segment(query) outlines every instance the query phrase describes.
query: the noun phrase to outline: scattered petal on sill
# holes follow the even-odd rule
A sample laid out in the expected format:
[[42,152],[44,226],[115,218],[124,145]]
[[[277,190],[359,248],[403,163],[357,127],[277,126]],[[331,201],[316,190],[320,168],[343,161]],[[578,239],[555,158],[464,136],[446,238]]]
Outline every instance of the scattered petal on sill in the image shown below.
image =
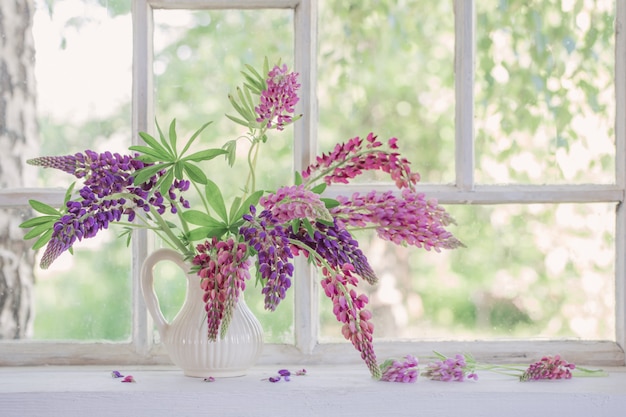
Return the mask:
[[136,382],[132,375],[129,375],[125,377],[124,378],[121,382],[126,383],[134,383]]
[[115,370],[111,372],[111,376],[114,378],[121,378],[125,376],[123,375],[119,372],[119,371]]
[[307,373],[306,369],[302,369],[297,371],[296,372],[296,376],[303,376],[307,374]]
[[270,377],[269,380],[268,378],[269,382],[275,383],[280,381],[281,379],[281,377],[279,376],[275,377]]
[[207,382],[215,382],[215,378],[211,376],[207,378],[203,378],[205,379],[202,381]]

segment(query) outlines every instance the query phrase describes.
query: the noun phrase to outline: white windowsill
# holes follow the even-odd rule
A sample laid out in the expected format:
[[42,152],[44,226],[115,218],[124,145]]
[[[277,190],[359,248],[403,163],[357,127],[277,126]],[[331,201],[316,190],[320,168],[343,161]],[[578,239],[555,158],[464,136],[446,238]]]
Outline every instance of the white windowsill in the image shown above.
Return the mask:
[[[134,376],[136,383],[125,383],[111,377],[112,368],[99,366],[63,367],[0,367],[0,413],[3,417],[54,416],[182,416],[197,415],[226,416],[418,416],[439,416],[526,417],[530,415],[557,416],[623,417],[626,413],[626,367],[606,368],[609,373],[607,377],[580,377],[565,381],[518,382],[515,378],[488,372],[480,372],[478,381],[446,383],[421,379],[414,385],[373,381],[364,365],[344,366],[307,366],[307,376],[294,377],[288,382],[271,383],[262,380],[275,374],[279,367],[258,366],[242,377],[218,379],[210,383],[198,378],[185,377],[176,367],[124,367],[116,370]],[[303,366],[284,366],[293,371]]]

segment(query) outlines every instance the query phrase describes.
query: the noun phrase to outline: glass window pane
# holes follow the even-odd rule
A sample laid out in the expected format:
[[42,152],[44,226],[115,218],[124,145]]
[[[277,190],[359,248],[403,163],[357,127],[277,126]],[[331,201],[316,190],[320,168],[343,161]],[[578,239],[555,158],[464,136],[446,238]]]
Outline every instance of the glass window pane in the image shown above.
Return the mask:
[[476,117],[476,180],[485,183],[615,183],[615,158],[614,131],[615,106],[614,87],[614,1],[554,0],[539,2],[486,0],[477,2]]
[[84,240],[74,246],[74,256],[65,251],[46,271],[36,266],[34,294],[35,308],[33,339],[63,339],[125,341],[130,337],[131,319],[131,292],[130,267],[131,253],[124,239],[119,239],[114,231],[102,231],[94,238]]
[[384,140],[396,136],[399,140],[400,148],[421,175],[424,182],[452,182],[454,178],[454,18],[451,1],[428,0],[424,1],[411,0],[402,2],[392,1],[321,1],[319,7],[318,95],[320,123],[318,139],[322,151],[356,136],[364,137],[372,131]]
[[[204,122],[213,122],[202,134],[195,145],[195,151],[204,148],[221,148],[227,141],[237,140],[237,160],[233,168],[229,168],[224,158],[219,157],[201,165],[205,174],[219,186],[229,205],[233,198],[240,195],[248,175],[247,161],[248,143],[244,138],[247,129],[229,120],[224,114],[237,116],[228,99],[228,94],[237,94],[236,88],[244,82],[241,72],[247,63],[260,71],[266,55],[271,66],[280,59],[292,69],[294,61],[293,10],[232,10],[186,11],[154,10],[155,34],[154,39],[155,113],[162,129],[166,130],[171,120],[175,118],[179,138],[189,138]],[[270,131],[268,141],[261,147],[257,169],[257,189],[272,189],[291,181],[293,177],[293,129],[289,127],[282,132]],[[293,342],[293,294],[282,302],[276,313],[265,312],[261,289],[248,281],[245,299],[264,327],[266,340],[270,342]],[[194,200],[190,199],[193,208]]]
[[[615,338],[614,279],[615,267],[614,242],[615,231],[614,218],[615,204],[588,204],[468,206],[449,206],[448,211],[458,220],[458,225],[450,230],[468,247],[439,253],[388,244],[371,235],[361,236],[358,241],[380,279],[376,287],[363,284],[361,289],[370,296],[369,307],[374,314],[375,336],[381,338],[462,340],[516,338],[611,340]],[[321,309],[321,335],[326,341],[342,337],[328,301],[322,292]]]
[[[64,0],[51,3],[39,0],[34,18],[33,34],[35,39],[38,118],[41,141],[40,155],[66,155],[90,149],[96,151],[124,152],[131,140],[131,125],[130,100],[132,89],[132,24],[130,12],[131,0],[114,0],[103,3],[89,0]],[[39,170],[39,186],[56,186],[65,187],[69,184],[67,175],[60,171],[52,170]]]

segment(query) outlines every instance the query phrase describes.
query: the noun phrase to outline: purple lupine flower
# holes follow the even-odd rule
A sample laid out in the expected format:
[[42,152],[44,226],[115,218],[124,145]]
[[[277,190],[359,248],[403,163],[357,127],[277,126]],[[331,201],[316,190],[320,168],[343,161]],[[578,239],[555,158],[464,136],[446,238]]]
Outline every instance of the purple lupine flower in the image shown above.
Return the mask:
[[432,380],[445,381],[443,382],[454,381],[462,382],[468,379],[478,380],[478,376],[474,372],[474,364],[473,360],[468,364],[467,358],[463,355],[457,353],[454,358],[448,358],[444,357],[440,360],[428,364],[425,371],[421,375]]
[[260,101],[259,105],[255,109],[257,116],[257,122],[266,123],[268,128],[276,127],[279,130],[283,130],[285,125],[291,123],[293,119],[292,115],[295,111],[294,107],[299,100],[297,92],[301,85],[297,81],[298,73],[289,72],[286,63],[282,67],[276,66],[268,73],[267,84],[267,89],[261,92]]
[[245,290],[245,281],[250,278],[249,269],[251,262],[247,255],[247,246],[242,243],[237,244],[232,238],[225,240],[218,240],[214,237],[213,239],[197,246],[197,253],[192,262],[197,273],[201,279],[201,287],[204,291],[203,299],[207,313],[208,331],[208,340],[216,341],[221,324],[222,336],[228,327],[237,300],[241,291]]
[[[44,269],[48,268],[54,260],[73,245],[75,241],[93,237],[100,231],[108,228],[109,223],[119,221],[125,215],[130,223],[136,218],[135,209],[140,208],[146,212],[150,212],[150,207],[155,207],[158,213],[164,214],[169,203],[172,213],[177,211],[175,203],[177,199],[183,207],[189,207],[189,202],[182,197],[177,197],[176,190],[183,192],[189,188],[189,181],[176,179],[170,188],[167,201],[155,187],[158,179],[164,172],[154,176],[145,183],[138,185],[133,185],[133,177],[136,171],[148,166],[134,157],[106,152],[100,154],[88,149],[82,154],[54,157],[43,157],[29,160],[29,164],[60,169],[84,180],[83,186],[78,192],[79,198],[66,202],[67,213],[54,224],[52,236],[44,252],[40,266]],[[129,202],[124,198],[115,198],[123,193],[134,195]]]
[[262,291],[265,297],[265,309],[274,311],[280,302],[285,298],[287,290],[291,287],[291,280],[293,276],[294,266],[290,260],[293,256],[290,246],[287,230],[274,218],[269,210],[264,210],[256,219],[256,209],[251,206],[251,213],[244,216],[245,224],[240,228],[240,232],[247,244],[257,252],[258,271],[264,284]]
[[[358,246],[358,241],[344,228],[338,226],[337,221],[331,226],[317,222],[313,225],[315,230],[313,236],[303,227],[296,233],[292,233],[290,237],[303,243],[308,247],[312,249],[328,262],[331,267],[338,269],[347,263],[352,265],[357,274],[371,284],[375,284],[378,279],[365,256]],[[292,247],[292,251],[299,252],[298,247]]]
[[572,375],[571,371],[575,369],[575,364],[569,363],[558,355],[553,356],[545,356],[540,360],[530,365],[528,369],[520,376],[520,381],[537,380],[542,380],[549,379],[547,380],[562,379],[571,379]]
[[[400,156],[399,152],[390,152],[378,149],[382,144],[373,133],[369,133],[365,141],[358,137],[353,138],[345,143],[336,145],[332,152],[318,156],[316,162],[307,167],[301,174],[303,178],[311,180],[315,174],[322,177],[327,184],[338,183],[347,184],[353,178],[368,170],[380,170],[389,174],[399,189],[412,188],[419,180],[419,174],[411,172],[408,160]],[[396,137],[388,140],[388,147],[394,150],[398,149]]]
[[373,191],[365,195],[355,193],[350,197],[338,196],[339,206],[333,208],[329,211],[337,220],[340,225],[347,225],[359,227],[374,226],[379,237],[397,244],[405,244],[424,248],[428,250],[433,249],[437,251],[441,248],[453,249],[464,245],[444,228],[454,222],[447,212],[433,200],[426,200],[424,194],[418,193],[411,189],[405,188],[399,198],[390,191],[381,193]]
[[329,221],[333,221],[324,203],[317,194],[305,189],[303,185],[280,187],[276,192],[265,195],[260,199],[259,204],[265,209],[269,210],[272,216],[280,223],[287,223],[294,219],[308,219],[312,221],[319,219],[323,219]]
[[406,355],[403,361],[391,359],[384,362],[381,366],[381,373],[382,371],[381,381],[393,382],[410,383],[416,382],[419,374],[418,368],[419,362],[413,355]]

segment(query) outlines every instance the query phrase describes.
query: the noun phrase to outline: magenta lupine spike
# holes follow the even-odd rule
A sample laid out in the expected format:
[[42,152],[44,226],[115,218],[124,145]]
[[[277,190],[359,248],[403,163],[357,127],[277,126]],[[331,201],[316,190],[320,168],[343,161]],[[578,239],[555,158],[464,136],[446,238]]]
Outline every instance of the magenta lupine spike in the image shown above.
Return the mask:
[[575,369],[575,364],[569,363],[558,355],[553,356],[545,356],[540,360],[530,365],[526,371],[520,376],[520,381],[536,380],[571,379],[572,375],[571,371]]
[[359,295],[353,287],[357,286],[358,280],[352,274],[353,269],[352,265],[346,264],[341,268],[333,271],[323,266],[322,271],[324,278],[321,283],[325,293],[331,300],[333,304],[333,312],[338,321],[343,324],[342,329],[343,336],[352,343],[356,350],[361,352],[361,357],[365,362],[374,378],[380,380],[381,372],[377,362],[373,346],[373,334],[374,326],[371,322],[372,314],[365,307],[368,302],[367,296],[363,294]]
[[433,200],[426,200],[425,196],[410,189],[403,189],[401,197],[397,197],[391,191],[382,193],[373,191],[365,195],[355,193],[350,197],[338,196],[337,200],[342,204],[331,209],[332,216],[336,218],[340,225],[357,227],[374,226],[379,237],[397,244],[405,244],[439,251],[440,248],[449,249],[465,246],[444,227],[454,222],[447,212]]
[[301,85],[297,81],[298,73],[289,72],[287,65],[283,63],[282,67],[276,66],[268,73],[267,84],[267,89],[261,92],[260,101],[259,105],[255,109],[257,116],[257,122],[266,123],[268,128],[276,127],[277,130],[283,130],[284,126],[292,122],[296,104],[299,100],[297,92]]
[[[369,170],[378,170],[388,173],[400,189],[413,187],[419,180],[419,174],[411,172],[408,160],[400,156],[399,152],[391,152],[379,149],[382,145],[373,133],[369,133],[365,141],[358,137],[353,138],[345,143],[336,145],[333,151],[318,157],[316,161],[304,170],[301,174],[305,180],[317,179],[321,177],[327,184],[338,183],[347,184],[352,179]],[[397,138],[390,138],[388,142],[388,147],[393,150],[398,150]]]
[[447,358],[433,362],[428,364],[425,371],[421,375],[432,380],[445,381],[443,382],[455,381],[462,382],[468,379],[478,380],[478,376],[474,371],[474,362],[468,363],[466,357],[460,354],[456,354],[454,358]]
[[280,187],[275,193],[267,194],[260,199],[259,204],[264,208],[270,211],[272,216],[280,223],[286,224],[295,219],[306,219],[313,221],[320,219],[332,221],[332,217],[319,195],[308,190],[302,185]]
[[391,359],[386,361],[380,366],[382,374],[381,381],[393,382],[410,383],[416,382],[419,374],[418,368],[419,362],[413,355],[406,355],[402,361]]
[[245,244],[238,244],[231,238],[225,241],[213,239],[197,246],[197,253],[192,262],[201,280],[200,285],[204,292],[203,299],[207,313],[208,339],[212,341],[216,341],[219,334],[222,338],[228,327],[237,300],[241,291],[245,290],[245,281],[250,278],[248,269],[251,263],[246,253],[247,249]]

